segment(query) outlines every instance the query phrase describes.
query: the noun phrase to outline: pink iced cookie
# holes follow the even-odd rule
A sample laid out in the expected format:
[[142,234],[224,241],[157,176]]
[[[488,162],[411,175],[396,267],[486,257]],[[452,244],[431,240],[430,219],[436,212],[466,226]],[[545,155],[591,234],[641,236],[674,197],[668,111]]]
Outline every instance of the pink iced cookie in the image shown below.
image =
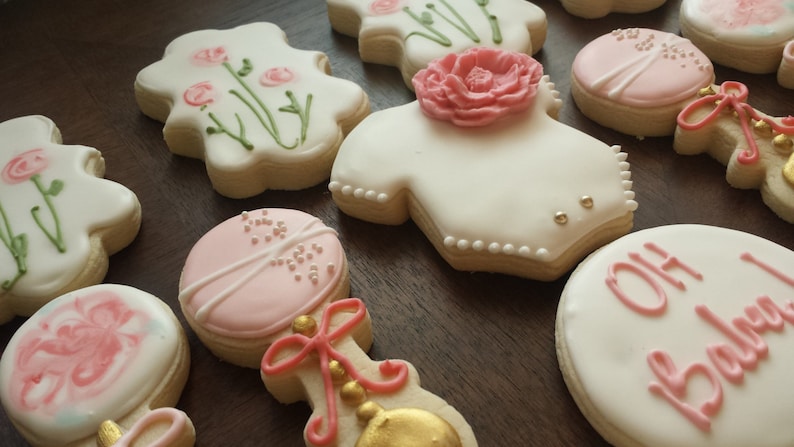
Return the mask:
[[337,205],[345,213],[370,222],[396,225],[412,218],[444,258],[456,269],[505,273],[548,281],[561,276],[592,250],[630,230],[636,206],[625,153],[554,119],[562,103],[540,64],[526,54],[479,48],[439,59],[414,77],[418,101],[371,114],[345,140],[333,167],[329,188]]
[[716,63],[751,73],[772,73],[778,70],[786,43],[794,38],[794,7],[791,0],[682,0],[679,16],[682,35],[689,39]]
[[336,31],[349,36],[358,38],[360,56],[363,61],[398,67],[407,86],[412,89],[411,79],[419,70],[424,68],[433,60],[451,53],[457,53],[473,47],[489,47],[534,54],[540,50],[546,38],[547,24],[545,12],[532,3],[521,0],[327,0],[329,21]]
[[140,204],[135,194],[124,186],[103,178],[106,163],[99,150],[90,147],[75,145],[63,145],[60,132],[51,120],[42,116],[25,116],[0,123],[0,252],[0,324],[17,315],[29,316],[53,298],[76,289],[101,282],[108,269],[108,257],[130,244],[138,234],[141,216]]
[[708,57],[699,50],[688,40],[667,32],[643,28],[618,29],[597,38],[580,50],[572,64],[572,96],[582,113],[602,125],[626,134],[638,136],[659,136],[670,135],[674,132],[676,116],[691,100],[695,100],[698,90],[711,84],[714,79],[713,67]]
[[759,189],[763,200],[777,215],[788,222],[794,223],[794,117],[772,117],[755,109],[748,103],[749,91],[745,85],[734,81],[727,81],[719,86],[714,85],[702,90],[700,98],[688,105],[679,115],[673,145],[676,152],[687,155],[708,153],[727,167],[726,178],[731,186],[744,189]]
[[759,445],[781,447],[794,445],[794,425],[785,422],[794,409],[794,388],[790,387],[794,354],[794,252],[766,239],[729,229],[699,225],[671,225],[644,230],[622,237],[589,256],[571,275],[563,291],[558,310],[556,330],[557,350],[563,377],[581,411],[605,439],[616,447],[649,446],[742,447]]
[[664,4],[666,0],[561,0],[562,5],[568,13],[580,17],[590,19],[600,18],[612,13],[643,13],[657,8]]
[[180,282],[179,302],[187,321],[205,345],[222,359],[241,366],[258,367],[263,354],[272,341],[286,333],[295,316],[317,312],[330,302],[348,296],[349,280],[346,258],[335,231],[315,217],[300,211],[288,209],[260,209],[242,213],[223,222],[205,234],[194,246],[186,259]]
[[293,190],[307,188],[327,179],[338,147],[347,132],[369,113],[369,100],[363,90],[353,82],[330,76],[330,64],[327,56],[320,52],[299,50],[289,46],[283,31],[271,23],[252,23],[228,30],[200,30],[180,36],[167,46],[163,58],[140,71],[135,79],[135,93],[138,104],[144,114],[164,123],[164,138],[172,153],[204,160],[211,183],[220,194],[234,198],[250,197],[269,189]]
[[122,430],[105,420],[111,420],[131,430],[126,437],[112,437],[117,446],[127,445],[132,438],[142,437],[151,441],[145,445],[188,446],[193,444],[195,433],[191,422],[182,412],[171,408],[153,408],[176,404],[187,379],[190,361],[186,337],[174,314],[166,304],[150,294],[128,286],[101,284],[77,290],[52,300],[23,324],[9,342],[0,361],[0,398],[8,416],[26,440],[35,446],[57,446],[84,447],[95,446],[100,427],[114,426],[119,436]]
[[303,433],[307,447],[338,446],[376,447],[413,446],[477,447],[477,442],[470,426],[458,411],[441,398],[421,388],[418,373],[411,363],[400,360],[373,361],[366,354],[372,343],[371,321],[364,303],[356,297],[333,302],[318,317],[298,316],[292,324],[292,333],[274,342],[261,360],[261,376],[266,387],[281,403],[292,403],[299,400],[307,400],[313,408],[313,413]]

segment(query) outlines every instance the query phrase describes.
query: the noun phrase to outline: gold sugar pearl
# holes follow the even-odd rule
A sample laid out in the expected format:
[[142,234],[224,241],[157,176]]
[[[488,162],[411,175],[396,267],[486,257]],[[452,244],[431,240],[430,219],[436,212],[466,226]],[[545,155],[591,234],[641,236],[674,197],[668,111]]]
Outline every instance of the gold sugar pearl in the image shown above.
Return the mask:
[[357,406],[365,402],[367,398],[367,393],[364,387],[356,381],[349,381],[342,386],[339,393],[341,399],[346,405],[353,406]]
[[771,126],[768,122],[762,120],[760,121],[756,121],[753,125],[753,129],[759,134],[765,136],[771,136],[773,130]]
[[783,151],[791,151],[794,146],[794,142],[790,136],[783,134],[778,134],[771,140],[776,148],[777,149]]
[[561,211],[560,211],[555,214],[554,219],[555,223],[562,225],[567,223],[568,221],[568,217],[566,213]]
[[112,447],[123,435],[121,428],[114,422],[106,419],[100,426],[97,432],[96,441],[98,447]]
[[356,442],[356,447],[413,446],[430,446],[461,447],[462,442],[456,430],[448,421],[437,415],[426,410],[418,408],[395,408],[387,410],[373,402],[365,402],[356,410],[356,415],[360,423],[365,427]]
[[593,199],[591,196],[585,195],[580,198],[580,203],[584,208],[588,208],[588,209],[592,208],[594,204]]
[[794,153],[792,153],[787,162],[783,168],[783,175],[786,180],[790,185],[794,187]]
[[698,91],[698,95],[699,97],[703,97],[713,95],[717,94],[716,93],[712,86],[709,86],[702,88]]
[[335,360],[331,360],[329,363],[329,369],[332,379],[336,384],[342,381],[347,378],[347,373],[343,365],[339,361]]
[[317,331],[318,326],[316,320],[312,317],[307,315],[303,315],[295,318],[292,324],[292,329],[293,333],[300,334],[309,337],[313,336]]

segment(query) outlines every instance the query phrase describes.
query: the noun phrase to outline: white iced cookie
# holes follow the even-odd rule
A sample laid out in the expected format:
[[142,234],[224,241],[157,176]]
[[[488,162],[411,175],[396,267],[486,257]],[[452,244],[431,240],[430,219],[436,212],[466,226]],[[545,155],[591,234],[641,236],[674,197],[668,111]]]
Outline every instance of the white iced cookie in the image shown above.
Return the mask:
[[459,412],[442,399],[420,387],[418,374],[411,363],[400,360],[373,361],[366,354],[372,343],[371,321],[366,308],[360,299],[350,298],[330,303],[318,321],[310,316],[299,316],[292,324],[293,334],[277,340],[266,352],[261,362],[261,375],[266,388],[283,404],[307,399],[314,410],[304,432],[306,446],[355,446],[359,447],[420,446],[475,447],[477,442],[471,428]]
[[667,446],[742,447],[754,445],[781,447],[794,445],[794,425],[785,422],[794,409],[794,389],[790,386],[794,357],[794,252],[768,240],[739,231],[700,225],[671,225],[635,232],[607,245],[586,259],[571,275],[563,291],[558,310],[556,328],[557,352],[564,380],[583,414],[607,441],[616,446]]
[[[193,444],[195,434],[191,421],[180,411],[167,407],[176,404],[187,379],[190,361],[186,337],[171,309],[159,299],[143,291],[124,285],[101,284],[74,291],[53,300],[28,319],[11,338],[0,360],[0,400],[9,418],[25,439],[34,446],[56,446],[83,447],[96,446],[99,435],[101,447],[132,445],[136,439],[147,439],[146,446],[188,446]],[[130,429],[125,435],[120,427]]]
[[749,92],[745,85],[734,81],[726,81],[719,86],[714,85],[702,91],[699,98],[688,105],[679,115],[673,146],[676,152],[689,155],[693,154],[708,153],[727,167],[726,179],[732,187],[744,189],[759,189],[763,200],[777,215],[788,222],[794,223],[794,120],[793,116],[781,117],[772,117],[756,110],[747,103]]
[[212,186],[222,195],[233,198],[251,197],[268,189],[293,190],[308,188],[327,179],[338,147],[347,132],[369,113],[369,100],[363,90],[353,82],[330,76],[330,64],[324,53],[294,49],[289,46],[283,31],[271,23],[252,23],[228,30],[200,30],[180,36],[167,46],[163,58],[140,71],[134,84],[137,102],[143,114],[165,123],[163,134],[172,153],[204,160]]
[[794,89],[794,39],[793,41],[788,42],[784,49],[777,75],[778,83],[785,88]]
[[648,12],[661,6],[667,0],[561,0],[562,5],[567,12],[578,17],[589,19],[601,18],[611,13],[624,13],[631,14]]
[[109,262],[108,257],[130,244],[138,234],[141,217],[140,204],[135,194],[123,185],[104,179],[105,161],[98,149],[77,145],[63,145],[60,132],[51,120],[42,116],[25,116],[0,123],[0,242],[0,324],[16,315],[29,316],[53,298],[78,288],[99,283],[106,275]]
[[689,39],[715,63],[751,73],[772,73],[778,70],[786,44],[794,38],[794,3],[790,0],[759,0],[750,2],[743,0],[682,0],[679,17],[682,36]]
[[411,80],[416,72],[424,68],[433,60],[451,53],[457,53],[473,47],[483,46],[534,54],[540,50],[546,39],[547,24],[545,12],[532,3],[521,0],[327,0],[329,21],[337,32],[358,38],[360,56],[362,61],[399,67],[406,86],[412,88]]
[[477,48],[436,61],[414,78],[418,101],[373,113],[345,139],[334,164],[329,188],[338,207],[347,214],[371,222],[395,225],[412,218],[442,255],[456,270],[501,272],[541,280],[553,280],[566,272],[590,251],[630,231],[636,206],[625,153],[554,119],[562,102],[537,61],[524,54],[484,48]]

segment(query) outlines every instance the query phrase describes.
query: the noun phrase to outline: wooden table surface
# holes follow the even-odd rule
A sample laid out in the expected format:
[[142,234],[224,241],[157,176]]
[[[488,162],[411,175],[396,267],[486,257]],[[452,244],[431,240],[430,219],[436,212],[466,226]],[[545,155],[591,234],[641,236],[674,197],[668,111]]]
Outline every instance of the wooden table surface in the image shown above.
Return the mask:
[[[249,208],[292,207],[316,215],[338,231],[349,260],[353,296],[363,298],[371,312],[375,342],[370,357],[406,359],[418,369],[424,388],[444,398],[469,421],[481,446],[598,446],[606,444],[581,415],[563,383],[555,354],[554,323],[558,298],[567,277],[547,283],[498,274],[459,272],[448,266],[412,222],[397,226],[374,225],[345,216],[335,206],[325,184],[297,192],[269,191],[244,201],[225,198],[212,191],[202,162],[170,154],[162,138],[162,124],[141,115],[134,100],[133,84],[137,71],[160,58],[166,45],[179,35],[198,29],[224,29],[255,21],[270,21],[285,29],[292,47],[324,51],[330,58],[334,75],[359,83],[370,96],[373,112],[414,100],[395,68],[362,63],[358,57],[356,40],[331,31],[323,0],[227,0],[223,2],[70,0],[12,0],[0,5],[0,121],[31,114],[48,115],[61,129],[65,143],[100,148],[107,162],[107,177],[134,190],[142,203],[143,225],[135,242],[112,258],[105,282],[130,284],[160,297],[174,309],[188,333],[192,357],[190,376],[178,406],[193,418],[199,446],[303,446],[302,431],[311,411],[306,404],[279,405],[264,388],[258,372],[218,361],[186,326],[177,301],[177,281],[187,253],[198,238],[221,221]],[[611,144],[620,144],[630,157],[637,202],[634,230],[675,223],[704,223],[755,233],[794,250],[794,227],[775,216],[762,202],[758,191],[732,189],[725,181],[725,167],[707,156],[679,156],[672,150],[672,138],[636,139],[598,126],[579,113],[570,96],[569,70],[575,54],[587,42],[616,28],[647,27],[678,33],[678,1],[671,0],[653,12],[585,20],[568,15],[556,0],[537,0],[548,16],[548,39],[537,55],[565,100],[559,120]],[[716,66],[717,80],[739,80],[750,87],[750,104],[772,116],[794,114],[794,92],[778,86],[774,75],[751,75]],[[26,445],[3,412],[0,416],[0,445]],[[20,317],[0,327],[0,345],[4,346],[24,319]]]

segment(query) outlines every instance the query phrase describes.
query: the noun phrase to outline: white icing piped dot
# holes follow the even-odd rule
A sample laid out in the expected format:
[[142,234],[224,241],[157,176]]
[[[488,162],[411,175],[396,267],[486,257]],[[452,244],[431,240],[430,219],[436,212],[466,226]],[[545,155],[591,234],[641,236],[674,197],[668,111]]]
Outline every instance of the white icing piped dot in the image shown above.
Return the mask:
[[365,194],[365,190],[362,188],[358,188],[354,190],[353,194],[355,198],[363,198]]
[[300,273],[296,273],[294,276],[294,277],[296,281],[300,281],[302,279],[302,275]]
[[368,200],[373,201],[377,198],[377,194],[375,191],[371,190],[370,190],[366,192],[365,197]]
[[465,250],[470,247],[468,246],[470,245],[468,240],[462,239],[460,240],[458,240],[457,245],[456,243],[458,249],[463,250]]
[[531,249],[527,246],[521,246],[518,251],[519,255],[526,257],[530,256],[531,254]]
[[377,200],[379,203],[383,203],[387,201],[388,201],[388,195],[385,193],[381,193],[377,195]]
[[247,211],[242,211],[241,214],[241,216],[243,220],[247,220],[248,218],[249,212]]
[[476,251],[482,251],[485,247],[485,243],[481,240],[477,240],[472,243],[472,248]]
[[244,230],[245,232],[249,232],[251,231],[251,227],[250,225],[246,223],[244,226]]
[[446,236],[443,242],[446,247],[452,247],[454,244],[455,246],[455,239],[451,236]]
[[536,251],[536,256],[541,259],[544,259],[548,257],[550,255],[549,254],[548,250],[544,248],[541,248]]
[[259,237],[255,235],[254,234],[251,238],[251,243],[253,244],[257,244],[259,241]]
[[328,272],[333,272],[335,269],[336,268],[334,263],[328,263],[326,268]]
[[495,254],[502,250],[500,244],[494,242],[488,245],[488,251]]
[[515,249],[514,245],[510,244],[505,244],[502,249],[502,251],[506,254],[511,255],[515,253]]
[[349,185],[346,185],[341,188],[341,190],[342,194],[346,195],[350,195],[353,191],[353,187]]

